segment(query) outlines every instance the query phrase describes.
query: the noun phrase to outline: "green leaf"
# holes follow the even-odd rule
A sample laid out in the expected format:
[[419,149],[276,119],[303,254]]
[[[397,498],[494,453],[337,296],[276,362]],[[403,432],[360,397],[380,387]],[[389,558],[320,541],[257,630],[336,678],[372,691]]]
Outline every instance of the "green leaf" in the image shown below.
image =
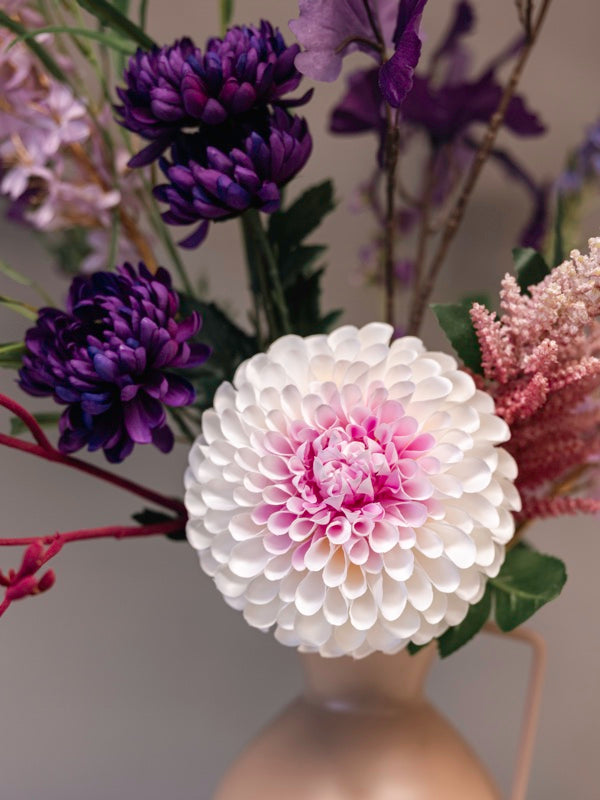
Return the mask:
[[462,623],[447,630],[438,640],[438,648],[441,658],[445,658],[458,650],[474,637],[481,629],[490,617],[491,607],[492,591],[488,583],[483,597],[479,602],[471,606],[465,618]]
[[38,312],[34,307],[15,299],[0,295],[0,305],[3,305],[31,320],[37,320]]
[[316,245],[310,246],[300,245],[290,252],[285,258],[280,259],[279,266],[282,283],[285,289],[301,275],[308,275],[318,259],[326,252],[327,248],[322,245]]
[[[33,415],[35,419],[41,427],[56,427],[61,416],[61,412],[42,412]],[[28,429],[24,422],[19,417],[11,417],[10,422],[10,434],[14,436],[20,435],[28,431]]]
[[489,580],[493,590],[496,623],[500,629],[506,632],[514,629],[533,615],[537,610],[560,594],[567,578],[565,565],[560,559],[540,553],[520,543],[507,553],[506,559],[497,577]]
[[0,345],[0,368],[9,369],[19,369],[22,364],[22,358],[26,351],[26,345],[22,342],[15,342]]
[[281,257],[285,257],[319,226],[324,218],[335,209],[333,182],[328,180],[307,190],[286,210],[279,211],[271,215],[269,226],[269,237],[274,247],[276,247]]
[[[132,515],[132,519],[137,522],[142,526],[158,524],[164,522],[175,521],[174,517],[165,514],[151,509],[146,508]],[[175,541],[184,541],[186,538],[185,528],[183,527],[180,531],[176,531],[172,533],[165,534],[165,538]]]
[[230,381],[233,377],[235,370],[242,361],[254,355],[258,351],[256,339],[249,335],[235,324],[222,309],[214,303],[204,302],[184,294],[180,295],[181,304],[180,309],[182,316],[187,316],[194,311],[198,312],[202,319],[202,327],[197,339],[212,347],[212,353],[207,362],[199,367],[180,371],[193,384],[197,392],[196,408],[203,409],[210,407],[216,390],[223,381]]
[[457,354],[466,366],[476,373],[482,374],[481,352],[479,342],[469,314],[470,305],[459,303],[457,304],[433,304],[431,307],[436,316],[441,327]]
[[423,649],[426,645],[417,645],[412,642],[409,642],[407,646],[407,650],[410,655],[415,655]]
[[107,47],[123,54],[130,55],[135,52],[135,48],[131,43],[129,39],[125,40],[114,36],[85,28],[80,28],[61,25],[52,25],[30,31],[14,39],[11,43],[8,49],[21,41],[25,42],[36,37],[41,34],[48,33],[64,33],[71,36],[88,38],[97,41]]
[[469,309],[476,303],[482,305],[490,311],[493,307],[493,303],[489,294],[475,292],[463,296],[460,301],[460,305],[466,305]]
[[136,43],[142,48],[148,50],[155,46],[154,40],[145,33],[142,29],[126,16],[107,0],[76,0],[77,4],[95,17],[104,25],[132,41]]
[[285,293],[290,315],[290,319],[293,332],[298,335],[303,336],[327,332],[342,312],[336,310],[322,318],[320,309],[321,281],[325,269],[320,269],[306,277],[301,275],[287,288]]
[[532,248],[514,248],[512,252],[513,256],[514,266],[518,284],[522,292],[529,294],[528,288],[541,282],[551,271],[542,255]]
[[[68,78],[64,72],[57,63],[41,44],[34,39],[28,39],[25,43],[27,47],[31,50],[42,63],[50,74],[55,78],[62,83],[69,84]],[[4,11],[0,11],[0,26],[4,27],[19,36],[27,33],[27,29],[17,21],[13,19]]]

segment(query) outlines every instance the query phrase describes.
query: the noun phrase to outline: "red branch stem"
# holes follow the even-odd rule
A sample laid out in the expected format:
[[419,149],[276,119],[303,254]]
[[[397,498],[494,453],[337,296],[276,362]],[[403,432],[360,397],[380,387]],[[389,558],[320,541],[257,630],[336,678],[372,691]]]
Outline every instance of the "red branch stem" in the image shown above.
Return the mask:
[[169,509],[184,517],[186,512],[183,503],[176,498],[172,498],[147,488],[135,482],[72,456],[63,454],[52,445],[33,416],[15,401],[5,395],[0,394],[0,405],[18,416],[28,428],[35,440],[35,444],[0,432],[0,446],[4,446],[34,455],[43,459],[69,467],[104,481],[145,499],[152,503]]
[[47,546],[59,542],[61,547],[65,544],[72,542],[106,538],[113,538],[118,539],[144,537],[155,535],[166,535],[178,532],[185,526],[186,517],[181,517],[177,519],[146,525],[124,526],[113,526],[91,529],[84,529],[52,534],[46,536],[28,537],[0,538],[0,547],[25,546],[40,542]]

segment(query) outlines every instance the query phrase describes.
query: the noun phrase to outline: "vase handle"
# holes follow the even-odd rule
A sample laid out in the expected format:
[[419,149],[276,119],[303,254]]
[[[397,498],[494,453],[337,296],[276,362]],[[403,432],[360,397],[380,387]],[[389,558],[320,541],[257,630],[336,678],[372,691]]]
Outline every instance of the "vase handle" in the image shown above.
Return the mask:
[[526,700],[511,792],[509,800],[525,800],[530,776],[533,754],[537,732],[539,715],[546,664],[546,644],[544,640],[539,634],[528,628],[519,628],[513,631],[505,633],[492,623],[487,623],[484,629],[488,634],[511,638],[529,645],[533,652]]

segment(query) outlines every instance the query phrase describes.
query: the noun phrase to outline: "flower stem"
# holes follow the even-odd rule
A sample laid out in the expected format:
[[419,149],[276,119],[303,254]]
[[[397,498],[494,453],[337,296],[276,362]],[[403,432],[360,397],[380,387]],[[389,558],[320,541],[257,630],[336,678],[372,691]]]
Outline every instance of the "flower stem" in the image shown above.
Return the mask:
[[399,130],[396,116],[390,106],[386,107],[388,120],[385,147],[386,195],[386,207],[384,245],[384,318],[390,324],[394,325],[395,313],[395,278],[394,274],[396,229],[395,210],[395,204],[397,185],[397,171],[399,152]]
[[269,327],[270,340],[274,340],[280,336],[291,332],[291,326],[288,309],[278,268],[272,248],[262,224],[259,212],[255,209],[249,209],[243,214],[242,219],[250,270],[255,272],[262,303]]
[[51,534],[46,536],[26,537],[0,538],[0,547],[25,546],[40,542],[47,546],[57,542],[61,546],[68,543],[78,541],[85,541],[94,539],[113,538],[117,539],[146,537],[154,535],[166,535],[180,531],[187,521],[187,517],[180,517],[176,519],[147,525],[123,526],[113,526],[91,529],[81,529],[68,532]]
[[418,334],[425,312],[427,304],[450,247],[461,225],[467,207],[484,166],[494,146],[497,136],[526,64],[538,37],[548,10],[552,0],[544,0],[530,36],[525,42],[503,93],[497,109],[491,118],[489,125],[472,163],[459,196],[445,223],[438,246],[431,261],[427,275],[412,304],[408,333],[412,335]]
[[180,500],[163,495],[123,477],[84,461],[62,453],[54,448],[33,416],[16,401],[0,393],[0,405],[18,416],[24,423],[34,437],[35,444],[0,432],[0,446],[4,446],[34,455],[49,461],[64,465],[109,483],[158,505],[174,511],[180,515],[185,515],[186,511],[184,505]]

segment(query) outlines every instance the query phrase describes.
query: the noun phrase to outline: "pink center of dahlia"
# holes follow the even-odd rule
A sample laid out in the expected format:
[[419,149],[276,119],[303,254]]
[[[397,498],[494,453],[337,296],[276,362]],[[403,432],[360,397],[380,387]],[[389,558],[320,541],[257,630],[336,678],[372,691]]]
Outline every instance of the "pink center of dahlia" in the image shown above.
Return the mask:
[[296,569],[319,569],[325,565],[335,549],[343,548],[351,563],[375,567],[381,553],[387,552],[399,543],[401,547],[411,547],[415,540],[414,528],[423,525],[433,507],[433,487],[428,475],[439,471],[439,462],[428,454],[437,442],[430,434],[420,432],[417,420],[407,415],[398,401],[386,400],[381,403],[355,407],[348,415],[341,409],[322,404],[315,412],[313,425],[299,420],[289,424],[287,437],[278,433],[267,433],[264,445],[274,454],[263,459],[265,470],[277,483],[263,490],[264,503],[256,508],[253,516],[256,523],[266,525],[269,531],[264,546],[274,554],[294,549],[292,563]]

